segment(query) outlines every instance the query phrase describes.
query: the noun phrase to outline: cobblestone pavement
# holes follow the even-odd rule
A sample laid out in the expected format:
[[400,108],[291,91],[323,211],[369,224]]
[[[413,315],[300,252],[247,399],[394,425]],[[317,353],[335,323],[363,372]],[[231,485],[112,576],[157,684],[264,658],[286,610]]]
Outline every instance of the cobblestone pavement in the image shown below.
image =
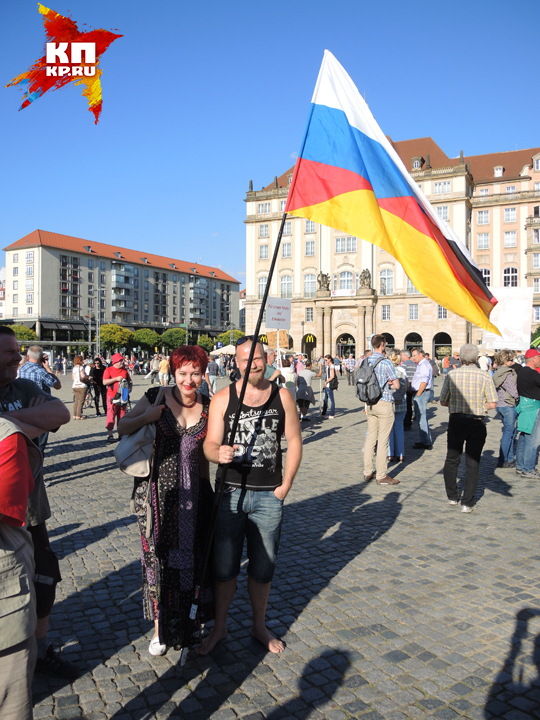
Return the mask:
[[[408,718],[505,718],[509,720],[540,718],[540,555],[538,528],[539,484],[495,467],[502,424],[491,413],[475,512],[466,516],[446,502],[441,471],[445,456],[447,409],[429,405],[435,440],[433,451],[413,451],[417,428],[406,434],[406,461],[390,470],[401,482],[391,488],[363,482],[361,450],[366,430],[365,417],[344,377],[336,394],[338,411],[335,420],[313,418],[304,428],[304,458],[296,483],[286,502],[284,529],[268,613],[272,630],[288,643],[281,657],[270,654],[250,638],[250,612],[244,573],[231,611],[228,637],[208,659],[191,654],[186,668],[180,670],[178,651],[156,659],[147,654],[152,625],[142,619],[138,535],[129,508],[131,480],[116,470],[111,449],[105,444],[104,417],[72,423],[50,437],[46,465],[53,516],[49,524],[52,544],[60,559],[63,578],[52,615],[50,636],[67,657],[80,663],[81,677],[74,682],[40,676],[34,678],[35,718],[95,719],[157,718],[275,720],[282,718],[396,720]],[[134,395],[138,398],[149,384],[137,377]],[[71,402],[71,390],[61,390],[60,397]]]

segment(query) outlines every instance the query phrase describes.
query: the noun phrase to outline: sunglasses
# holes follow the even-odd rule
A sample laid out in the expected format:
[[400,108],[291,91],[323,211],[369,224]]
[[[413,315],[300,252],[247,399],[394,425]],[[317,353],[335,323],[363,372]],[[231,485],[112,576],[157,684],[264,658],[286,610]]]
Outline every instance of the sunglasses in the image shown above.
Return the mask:
[[237,347],[247,341],[253,341],[260,342],[257,336],[251,335],[247,335],[242,337],[237,341],[236,346]]

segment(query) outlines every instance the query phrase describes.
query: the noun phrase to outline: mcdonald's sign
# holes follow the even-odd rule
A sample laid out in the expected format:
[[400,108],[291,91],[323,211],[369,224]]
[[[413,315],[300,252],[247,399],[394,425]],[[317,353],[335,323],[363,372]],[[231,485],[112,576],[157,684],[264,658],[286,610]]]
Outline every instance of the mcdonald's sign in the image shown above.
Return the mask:
[[259,336],[260,343],[261,342],[267,344],[268,344],[268,340],[267,335],[263,335],[265,334]]
[[310,334],[306,336],[305,341],[307,343],[314,343],[316,342],[315,337],[311,334]]

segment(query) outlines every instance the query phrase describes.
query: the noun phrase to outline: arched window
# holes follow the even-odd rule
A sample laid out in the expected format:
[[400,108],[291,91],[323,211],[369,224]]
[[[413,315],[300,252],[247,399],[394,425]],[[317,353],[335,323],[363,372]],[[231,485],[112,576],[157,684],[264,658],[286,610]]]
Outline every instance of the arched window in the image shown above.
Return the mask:
[[281,298],[292,298],[292,276],[285,275],[281,277]]
[[392,269],[384,269],[380,271],[380,295],[393,295],[393,290],[394,274]]
[[503,287],[518,287],[518,269],[513,267],[503,269]]
[[339,274],[339,290],[353,290],[353,273],[349,271],[346,271]]
[[266,288],[267,280],[267,276],[260,276],[258,279],[258,299],[262,299]]
[[316,293],[316,274],[308,274],[304,276],[304,297],[315,297]]

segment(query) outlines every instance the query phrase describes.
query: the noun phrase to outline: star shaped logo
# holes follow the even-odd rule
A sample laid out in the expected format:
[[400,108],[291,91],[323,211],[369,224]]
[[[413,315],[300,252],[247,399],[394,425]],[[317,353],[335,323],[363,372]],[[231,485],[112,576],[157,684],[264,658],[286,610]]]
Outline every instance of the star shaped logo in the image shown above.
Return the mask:
[[101,56],[113,41],[124,36],[101,29],[81,32],[74,21],[38,3],[38,10],[43,16],[47,43],[46,54],[33,64],[28,71],[15,77],[6,87],[22,84],[27,86],[23,98],[23,102],[19,110],[26,108],[35,100],[49,90],[56,90],[70,83],[83,86],[82,94],[87,98],[89,109],[94,115],[96,125],[102,110],[102,96],[100,80],[102,73],[99,63]]

